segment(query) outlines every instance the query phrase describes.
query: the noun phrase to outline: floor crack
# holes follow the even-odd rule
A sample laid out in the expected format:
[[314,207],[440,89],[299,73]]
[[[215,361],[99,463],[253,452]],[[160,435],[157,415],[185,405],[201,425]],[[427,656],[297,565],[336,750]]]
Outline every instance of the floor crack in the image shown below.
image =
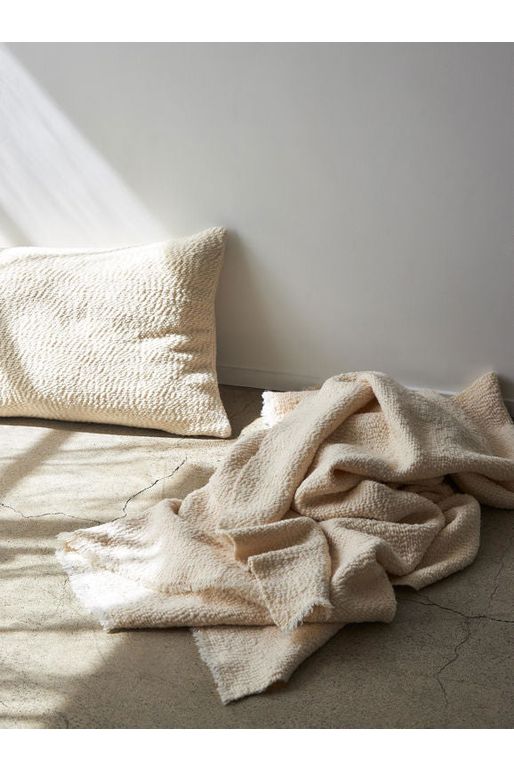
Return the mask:
[[147,486],[139,490],[128,498],[122,508],[123,515],[118,519],[121,519],[128,515],[127,508],[131,501],[141,494],[149,490],[161,481],[173,477],[176,473],[184,464],[188,460],[186,455],[179,464],[175,468],[172,472],[157,479]]
[[[32,515],[28,515],[8,503],[0,501],[0,507],[8,510],[25,519],[31,519],[54,516],[60,516],[88,523],[101,524],[105,521],[74,515],[61,511],[57,511],[45,512]],[[122,507],[123,517],[127,515],[127,508],[130,502],[138,496],[153,487],[161,481],[172,477],[183,465],[187,459],[187,455],[177,466],[172,472],[157,479],[147,486],[139,490],[128,498]]]
[[466,629],[464,636],[454,647],[453,654],[437,672],[434,675],[443,696],[446,714],[448,714],[449,706],[449,701],[445,685],[441,677],[443,673],[447,668],[458,660],[461,648],[469,641],[472,633],[469,619],[463,615]]
[[438,603],[422,593],[418,593],[419,597],[425,600],[419,600],[416,598],[403,598],[404,601],[426,606],[434,606],[442,610],[455,614],[468,621],[473,620],[486,620],[499,623],[508,624],[514,624],[514,620],[496,617],[484,614],[467,614],[454,608]]
[[471,621],[487,620],[493,622],[507,624],[514,624],[514,620],[505,619],[482,614],[467,614],[457,609],[438,603],[423,593],[418,593],[418,597],[414,598],[403,598],[403,600],[412,603],[425,606],[433,606],[442,610],[453,614],[459,617],[463,622],[465,627],[465,631],[463,636],[454,646],[452,654],[448,660],[435,672],[433,676],[436,680],[444,701],[446,714],[448,717],[449,701],[445,684],[442,676],[449,666],[453,664],[458,660],[462,647],[470,640],[472,633]]
[[500,582],[499,583],[500,576],[505,567],[506,558],[508,554],[513,542],[514,536],[511,536],[509,539],[499,562],[499,567],[494,578],[493,583],[493,588],[490,594],[487,608],[491,606],[495,596],[499,588]]
[[40,513],[32,515],[28,515],[9,504],[0,501],[0,507],[7,509],[18,515],[24,519],[34,519],[43,517],[60,516],[85,522],[90,522],[98,524],[101,524],[101,521],[91,518],[74,515],[60,511],[53,511]]

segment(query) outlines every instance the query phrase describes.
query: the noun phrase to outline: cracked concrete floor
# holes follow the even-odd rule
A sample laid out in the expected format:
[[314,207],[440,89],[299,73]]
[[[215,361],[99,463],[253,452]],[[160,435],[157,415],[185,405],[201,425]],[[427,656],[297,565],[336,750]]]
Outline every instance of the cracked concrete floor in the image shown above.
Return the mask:
[[[169,494],[177,495],[181,465],[185,460],[217,463],[228,446],[228,441],[171,437],[158,432],[24,419],[1,419],[0,424],[0,727],[98,728],[205,727],[513,727],[512,635],[513,631],[514,513],[484,510],[479,558],[470,568],[420,592],[398,589],[399,610],[393,623],[349,625],[300,667],[287,686],[224,707],[220,704],[210,675],[198,656],[188,630],[145,630],[105,634],[78,604],[53,554],[56,534],[142,510]],[[225,386],[221,391],[236,434],[260,413],[260,391]]]

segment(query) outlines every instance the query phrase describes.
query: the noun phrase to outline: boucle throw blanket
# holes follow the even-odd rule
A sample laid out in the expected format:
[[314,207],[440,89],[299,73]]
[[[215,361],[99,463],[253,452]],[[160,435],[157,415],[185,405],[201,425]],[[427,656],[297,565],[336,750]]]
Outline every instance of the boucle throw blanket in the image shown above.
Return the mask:
[[210,669],[224,703],[263,690],[276,680],[286,681],[297,666],[346,623],[393,620],[396,606],[394,585],[407,585],[419,589],[469,565],[479,546],[480,504],[514,509],[514,427],[503,403],[495,375],[486,375],[456,397],[406,389],[382,373],[364,372],[333,376],[316,391],[265,395],[264,416],[270,426],[249,431],[235,443],[207,483],[181,500],[166,499],[144,514],[61,535],[59,557],[70,576],[73,589],[106,629],[158,626],[192,626],[200,653]]

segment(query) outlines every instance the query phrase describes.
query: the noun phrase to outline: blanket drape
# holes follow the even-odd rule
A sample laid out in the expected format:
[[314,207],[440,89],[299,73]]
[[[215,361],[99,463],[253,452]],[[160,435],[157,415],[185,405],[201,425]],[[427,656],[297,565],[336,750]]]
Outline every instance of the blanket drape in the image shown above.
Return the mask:
[[480,504],[514,509],[514,426],[504,406],[495,374],[485,375],[455,397],[407,389],[382,373],[364,372],[338,375],[327,380],[318,390],[292,393],[265,393],[263,415],[268,424],[249,431],[233,444],[206,484],[180,499],[167,499],[143,514],[60,535],[59,557],[77,594],[106,629],[143,627],[192,626],[199,652],[211,670],[223,703],[264,689],[276,680],[287,680],[297,665],[348,622],[392,621],[396,607],[394,585],[407,585],[419,589],[471,564],[479,547]]

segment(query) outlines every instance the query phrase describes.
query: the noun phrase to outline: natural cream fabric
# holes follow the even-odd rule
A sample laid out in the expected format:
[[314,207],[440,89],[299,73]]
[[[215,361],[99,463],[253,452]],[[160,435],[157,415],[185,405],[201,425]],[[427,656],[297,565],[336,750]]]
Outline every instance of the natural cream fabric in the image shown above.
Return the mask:
[[185,435],[230,436],[230,426],[219,395],[215,366],[215,293],[223,257],[225,230],[214,227],[189,238],[109,250],[53,249],[17,247],[0,250],[0,416],[23,416],[106,423],[152,428]]
[[404,584],[419,589],[465,567],[474,559],[479,545],[480,503],[514,509],[514,427],[503,404],[495,375],[484,376],[455,398],[408,390],[381,373],[366,372],[341,375],[328,379],[319,390],[300,394],[267,395],[267,416],[273,427],[251,429],[234,444],[205,486],[180,499],[166,499],[140,516],[61,535],[60,558],[80,599],[94,612],[106,628],[194,625],[196,642],[213,675],[223,702],[262,690],[276,680],[287,680],[297,665],[347,622],[392,621],[396,607],[393,585]]

